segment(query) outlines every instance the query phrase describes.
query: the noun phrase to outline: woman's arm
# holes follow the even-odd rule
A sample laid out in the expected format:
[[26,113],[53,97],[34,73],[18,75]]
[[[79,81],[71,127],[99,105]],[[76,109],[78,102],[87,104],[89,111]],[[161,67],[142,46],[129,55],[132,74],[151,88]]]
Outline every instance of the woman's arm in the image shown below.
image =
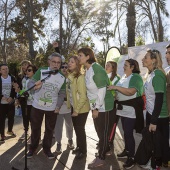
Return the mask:
[[154,103],[154,109],[152,113],[151,122],[151,124],[157,125],[157,120],[160,114],[162,108],[163,102],[163,95],[165,94],[161,93],[155,93],[155,103],[154,101],[155,105]]
[[127,96],[131,96],[135,94],[137,91],[135,88],[126,88],[118,86],[115,86],[111,85],[113,86],[108,86],[107,90],[112,90],[112,89],[117,91]]

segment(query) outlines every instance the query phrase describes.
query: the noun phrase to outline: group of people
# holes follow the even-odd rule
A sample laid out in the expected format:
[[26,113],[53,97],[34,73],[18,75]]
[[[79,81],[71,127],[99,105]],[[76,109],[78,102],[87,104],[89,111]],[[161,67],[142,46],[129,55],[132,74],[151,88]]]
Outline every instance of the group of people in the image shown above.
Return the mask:
[[[123,166],[126,170],[132,168],[135,164],[135,140],[133,134],[134,128],[137,133],[141,133],[144,126],[144,115],[143,117],[144,102],[146,105],[146,124],[150,132],[153,133],[157,130],[161,131],[162,139],[162,150],[161,165],[167,167],[170,160],[169,145],[169,124],[170,102],[170,66],[165,69],[162,68],[162,58],[160,52],[156,50],[148,50],[142,61],[143,67],[148,68],[147,78],[145,83],[140,75],[139,63],[133,59],[127,59],[124,64],[124,76],[120,77],[117,73],[117,63],[112,61],[107,61],[105,69],[97,63],[94,53],[91,49],[87,47],[79,49],[76,56],[71,56],[67,62],[62,62],[62,57],[56,41],[53,45],[56,51],[49,56],[48,61],[48,67],[43,67],[36,70],[36,67],[32,65],[30,61],[24,60],[21,64],[21,72],[20,76],[17,80],[9,74],[9,70],[7,64],[2,64],[0,67],[1,80],[0,78],[0,95],[1,99],[0,110],[0,126],[1,142],[5,141],[4,127],[5,129],[5,119],[8,115],[8,134],[15,135],[12,129],[14,122],[14,99],[17,98],[17,102],[21,103],[24,129],[28,130],[29,122],[31,126],[31,143],[27,154],[27,158],[31,158],[36,153],[41,137],[41,128],[43,119],[45,114],[45,130],[42,145],[44,153],[50,160],[56,157],[51,151],[52,138],[54,133],[57,144],[56,151],[59,155],[62,151],[62,132],[64,120],[66,127],[66,135],[68,139],[68,147],[73,150],[76,159],[81,159],[87,156],[87,147],[85,127],[86,122],[90,109],[91,111],[94,125],[99,141],[97,144],[98,153],[96,153],[94,160],[87,167],[92,168],[102,166],[107,155],[112,155],[114,147],[114,139],[116,127],[119,119],[121,119],[124,135],[125,147],[123,151],[116,156],[122,158],[126,157],[127,159]],[[166,46],[166,58],[169,65],[170,65],[170,45]],[[74,148],[73,137],[73,129],[75,130],[76,138],[76,145]],[[28,89],[29,97],[21,95]],[[145,94],[146,101],[142,100]],[[25,135],[23,133],[22,140]]]

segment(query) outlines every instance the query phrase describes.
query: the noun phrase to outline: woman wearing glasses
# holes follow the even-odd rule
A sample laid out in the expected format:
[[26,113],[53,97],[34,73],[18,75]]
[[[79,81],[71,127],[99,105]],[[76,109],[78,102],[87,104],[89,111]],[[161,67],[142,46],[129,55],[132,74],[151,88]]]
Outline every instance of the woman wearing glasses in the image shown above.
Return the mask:
[[[169,117],[167,105],[166,92],[166,75],[163,68],[162,67],[162,58],[160,52],[156,50],[148,50],[145,55],[143,59],[142,58],[143,67],[146,67],[148,70],[148,74],[147,79],[144,85],[144,89],[146,97],[146,112],[147,110],[146,117],[146,123],[149,127],[149,131],[155,132],[157,128],[161,132],[162,138],[161,137],[162,143],[162,160],[163,166],[167,167],[168,165],[168,158],[169,138]],[[161,163],[158,165],[161,166]]]
[[[73,125],[71,115],[71,109],[68,109],[67,106],[67,101],[65,97],[65,100],[63,104],[60,109],[59,114],[58,113],[55,127],[55,140],[57,141],[57,145],[56,152],[57,154],[61,154],[62,153],[61,144],[62,134],[63,128],[63,124],[65,120],[66,131],[66,135],[68,139],[68,146],[71,150],[72,149],[74,148],[73,139],[72,141],[73,135]],[[68,64],[65,62],[63,62],[61,67],[61,71],[66,78],[67,76]],[[69,79],[66,79],[66,83],[68,80]]]
[[[28,96],[27,104],[25,100],[26,100],[24,96],[21,96],[19,99],[19,103],[20,101],[22,111],[23,119],[24,129],[28,129],[30,120],[30,115],[32,104],[33,98],[32,94],[29,93],[29,98]],[[31,64],[27,65],[27,66],[24,71],[25,75],[22,79],[20,87],[16,82],[14,85],[15,91],[19,94],[21,94],[28,89],[27,86],[28,82],[32,77],[36,71],[36,67],[34,65]],[[21,140],[25,138],[25,132],[20,138]],[[26,106],[27,108],[27,116],[26,113]]]
[[[133,134],[133,130],[136,129],[136,132],[141,132],[142,128],[144,127],[143,114],[143,101],[141,95],[142,97],[143,91],[143,82],[142,78],[139,74],[140,72],[139,65],[137,61],[132,59],[129,59],[125,61],[124,67],[124,71],[125,75],[120,79],[116,86],[113,85],[108,87],[108,90],[116,90],[118,103],[117,110],[116,114],[121,117],[122,127],[123,127],[125,144],[125,148],[122,153],[118,154],[117,157],[120,158],[127,158],[127,160],[123,166],[125,169],[129,169],[133,167],[135,164],[134,158],[135,150],[135,140]],[[136,127],[137,124],[138,126],[138,122],[143,122],[143,123],[140,128]],[[140,113],[141,117],[138,116]]]

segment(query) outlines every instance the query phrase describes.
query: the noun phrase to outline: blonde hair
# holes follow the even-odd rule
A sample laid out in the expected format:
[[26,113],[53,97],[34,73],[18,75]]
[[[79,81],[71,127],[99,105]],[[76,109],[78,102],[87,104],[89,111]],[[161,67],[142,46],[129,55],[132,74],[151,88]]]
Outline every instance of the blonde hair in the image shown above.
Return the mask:
[[[31,61],[27,60],[23,60],[20,64],[21,67],[24,63],[25,64],[32,65]],[[25,74],[22,69],[22,66],[20,70],[19,76],[22,78]]]
[[151,59],[155,59],[155,62],[153,64],[153,70],[158,69],[160,70],[166,75],[164,70],[162,66],[163,64],[162,60],[162,56],[160,52],[158,50],[152,49],[154,50],[148,49],[147,52],[150,53],[150,57]]

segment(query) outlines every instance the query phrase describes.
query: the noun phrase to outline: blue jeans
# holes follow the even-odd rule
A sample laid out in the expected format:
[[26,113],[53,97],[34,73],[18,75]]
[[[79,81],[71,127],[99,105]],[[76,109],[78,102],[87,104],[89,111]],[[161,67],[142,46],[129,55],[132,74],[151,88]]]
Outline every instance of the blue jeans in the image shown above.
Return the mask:
[[133,131],[135,126],[136,118],[121,117],[121,120],[124,133],[125,146],[125,150],[128,151],[128,156],[130,157],[134,157],[135,151],[135,140],[133,135]]

